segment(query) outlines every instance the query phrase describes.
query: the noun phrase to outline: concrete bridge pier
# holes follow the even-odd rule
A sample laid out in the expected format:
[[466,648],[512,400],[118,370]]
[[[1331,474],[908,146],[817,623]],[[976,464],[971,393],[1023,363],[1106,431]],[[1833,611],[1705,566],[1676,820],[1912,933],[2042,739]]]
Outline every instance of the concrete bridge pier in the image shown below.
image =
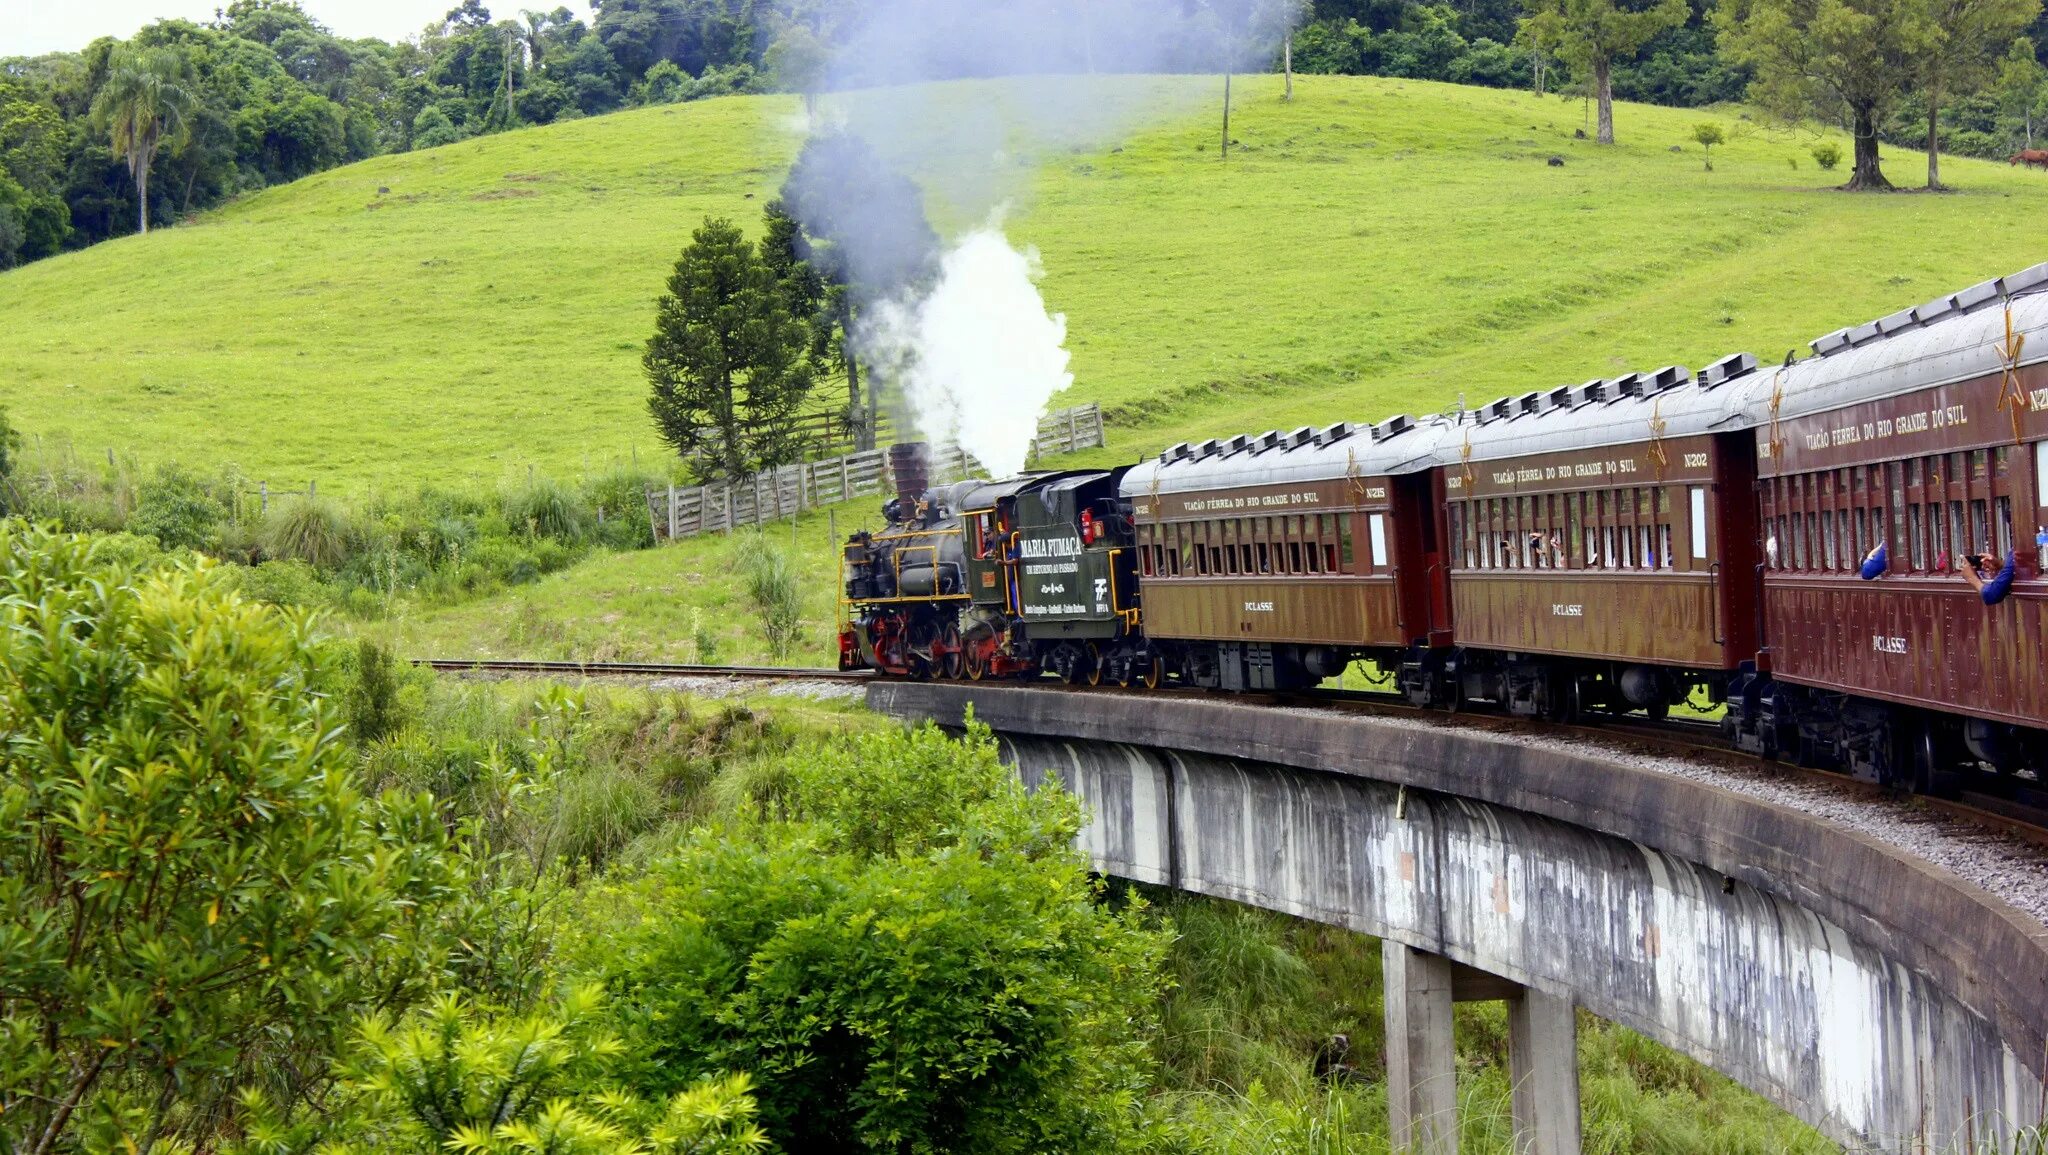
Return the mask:
[[1517,1149],[1523,1155],[1580,1155],[1581,1121],[1576,1044],[1576,1018],[1573,1000],[1539,991],[1389,938],[1382,940],[1388,1112],[1393,1148],[1417,1155],[1457,1155],[1459,1140],[1452,1010],[1456,1002],[1505,1000],[1508,1008],[1512,1116]]

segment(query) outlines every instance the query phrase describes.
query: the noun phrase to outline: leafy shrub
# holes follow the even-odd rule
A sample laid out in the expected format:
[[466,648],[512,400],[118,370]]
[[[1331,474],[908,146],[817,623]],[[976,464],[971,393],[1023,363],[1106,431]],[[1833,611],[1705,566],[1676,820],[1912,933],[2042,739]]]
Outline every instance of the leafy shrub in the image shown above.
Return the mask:
[[697,663],[706,665],[718,663],[720,644],[717,634],[700,608],[693,607],[691,612],[692,626],[692,639]]
[[580,538],[586,516],[575,494],[560,483],[544,476],[534,478],[525,485],[508,493],[504,505],[505,518],[515,532],[571,543]]
[[94,542],[18,525],[0,532],[0,724],[12,737],[0,757],[0,861],[10,865],[0,896],[0,924],[25,929],[8,943],[8,1023],[0,1049],[8,1076],[5,1145],[19,1150],[33,1134],[51,1152],[138,1146],[157,1136],[181,1151],[210,1148],[234,1085],[257,1078],[301,1096],[320,1074],[295,1075],[279,1049],[310,1048],[316,1055],[376,993],[405,995],[409,920],[426,916],[448,885],[446,833],[419,802],[370,802],[353,790],[349,750],[327,739],[336,726],[322,656],[299,621],[238,597],[221,569],[191,567],[136,572],[100,559]]
[[1839,145],[1831,141],[1823,141],[1813,146],[1809,151],[1816,164],[1823,170],[1832,170],[1837,167],[1842,157],[1842,151]]
[[655,475],[621,467],[597,476],[586,487],[586,500],[605,516],[599,538],[602,543],[613,549],[633,549],[651,547],[654,543],[653,525],[650,521],[646,493],[666,483]]
[[398,728],[401,720],[398,704],[398,679],[394,661],[389,651],[371,639],[362,638],[356,647],[354,676],[347,698],[347,712],[351,735],[359,746],[368,746]]
[[739,535],[735,541],[733,567],[740,575],[746,597],[760,621],[770,653],[778,659],[786,656],[797,640],[802,622],[802,590],[789,555],[762,532]]
[[298,559],[285,558],[250,567],[237,567],[240,587],[245,595],[256,600],[283,607],[317,607],[329,603],[330,593],[313,567]]
[[347,513],[337,504],[328,498],[306,497],[279,501],[264,523],[262,538],[266,551],[273,557],[296,559],[320,569],[337,569],[350,558],[352,551],[352,528]]
[[136,507],[128,522],[130,532],[152,536],[168,549],[205,550],[217,542],[219,525],[227,519],[228,511],[196,476],[174,464],[159,466],[151,478],[138,486]]
[[[1070,842],[1081,821],[1078,802],[1057,789],[1030,794],[997,764],[992,738],[982,727],[957,744],[930,730],[808,752],[815,768],[797,802],[826,823],[701,830],[632,881],[592,889],[579,912],[567,959],[615,992],[613,1018],[631,1055],[626,1082],[658,1093],[722,1070],[750,1070],[760,1081],[760,1118],[785,1150],[1114,1151],[1135,1123],[1137,1099],[1149,1084],[1149,1050],[1164,935],[1144,929],[1141,902],[1113,913]],[[879,839],[865,842],[838,817],[871,816]],[[827,782],[839,783],[829,797],[809,792]]]
[[235,1155],[271,1155],[280,1150],[377,1151],[416,1155],[735,1155],[767,1149],[767,1138],[755,1123],[751,1081],[746,1075],[708,1077],[664,1100],[646,1101],[615,1086],[609,1074],[620,1056],[618,1041],[602,1029],[603,992],[586,985],[571,989],[549,1008],[519,1016],[448,993],[399,1022],[382,1013],[364,1022],[335,1102],[288,1121],[263,1097],[251,1101],[249,1139]]

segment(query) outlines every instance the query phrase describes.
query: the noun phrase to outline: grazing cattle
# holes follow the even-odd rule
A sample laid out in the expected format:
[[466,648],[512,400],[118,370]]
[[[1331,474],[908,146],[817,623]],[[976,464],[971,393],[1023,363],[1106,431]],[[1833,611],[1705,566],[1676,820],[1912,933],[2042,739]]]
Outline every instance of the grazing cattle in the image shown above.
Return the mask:
[[2028,149],[2017,153],[2009,158],[2009,165],[2015,164],[2048,169],[2048,150]]

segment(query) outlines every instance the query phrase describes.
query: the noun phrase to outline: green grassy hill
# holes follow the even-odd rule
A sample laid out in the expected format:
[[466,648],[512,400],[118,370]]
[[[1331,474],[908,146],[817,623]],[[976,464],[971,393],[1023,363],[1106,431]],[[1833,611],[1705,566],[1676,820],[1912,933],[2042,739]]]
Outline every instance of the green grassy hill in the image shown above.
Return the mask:
[[[2048,176],[1960,159],[1943,167],[1961,193],[1847,197],[1806,153],[1812,139],[1719,113],[1622,106],[1618,148],[1576,140],[1582,105],[1523,93],[1379,79],[1303,78],[1288,105],[1273,78],[1244,83],[1234,130],[1243,147],[1219,162],[1207,79],[1155,82],[1181,98],[1166,122],[1088,154],[1062,153],[1022,189],[1011,231],[1043,250],[1048,303],[1068,315],[1079,399],[1110,405],[1117,455],[1143,453],[1182,437],[1412,411],[1675,361],[1693,364],[1745,347],[1767,358],[1812,336],[2041,259]],[[497,479],[530,465],[563,473],[658,449],[643,414],[637,357],[668,262],[705,213],[731,214],[752,227],[794,151],[790,100],[739,98],[611,115],[366,162],[261,194],[187,225],[0,274],[0,399],[29,431],[69,437],[78,452],[242,465],[253,476],[343,490],[424,480]],[[1711,117],[1735,136],[1705,172],[1690,126]],[[1893,179],[1913,179],[1918,157],[1892,154]]]

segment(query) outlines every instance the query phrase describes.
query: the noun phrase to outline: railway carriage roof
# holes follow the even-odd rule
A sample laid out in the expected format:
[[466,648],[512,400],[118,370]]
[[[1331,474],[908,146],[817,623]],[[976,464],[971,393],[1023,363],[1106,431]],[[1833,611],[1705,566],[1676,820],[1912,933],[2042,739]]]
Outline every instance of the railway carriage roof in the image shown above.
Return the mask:
[[1315,482],[1416,472],[1436,464],[1433,452],[1450,423],[1435,417],[1418,424],[1404,415],[1371,427],[1344,423],[1320,429],[1312,427],[1181,444],[1129,469],[1119,485],[1120,496],[1131,498],[1160,493],[1176,493]]
[[1739,421],[1740,388],[1729,387],[1755,360],[1740,354],[1717,363],[1697,379],[1683,366],[1670,366],[1652,373],[1636,373],[1504,398],[1465,414],[1437,451],[1441,464],[1462,464],[1467,444],[1474,462],[1641,442],[1720,431]]
[[1807,415],[1997,373],[2004,367],[2005,301],[2010,301],[2014,334],[2025,334],[2020,365],[2048,362],[2048,264],[2042,264],[1875,321],[1831,333],[1810,343],[1816,355],[1778,370],[1766,368],[1752,375],[1743,415],[1745,427],[1769,424],[1773,397],[1782,395],[1778,415],[1781,419]]

